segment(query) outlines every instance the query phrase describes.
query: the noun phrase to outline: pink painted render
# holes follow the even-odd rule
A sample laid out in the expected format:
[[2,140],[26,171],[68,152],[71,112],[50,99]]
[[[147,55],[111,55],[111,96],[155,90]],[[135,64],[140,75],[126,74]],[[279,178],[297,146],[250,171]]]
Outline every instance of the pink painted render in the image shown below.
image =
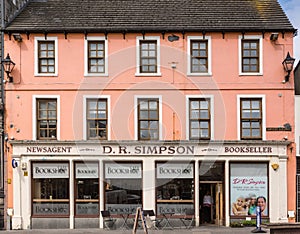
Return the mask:
[[[283,84],[285,73],[281,64],[288,51],[293,55],[293,33],[285,33],[284,38],[280,35],[277,41],[270,41],[270,33],[265,33],[263,40],[263,75],[239,75],[239,33],[226,33],[224,40],[221,33],[207,33],[211,38],[211,46],[212,76],[187,76],[187,36],[202,36],[202,34],[185,34],[185,39],[179,33],[180,39],[174,42],[169,42],[167,33],[163,39],[161,34],[145,35],[147,36],[160,36],[161,76],[136,76],[136,37],[141,34],[127,34],[124,40],[122,34],[108,34],[108,70],[109,76],[84,76],[84,34],[68,34],[66,40],[63,34],[54,35],[48,34],[47,37],[58,36],[58,76],[52,77],[34,76],[34,36],[44,37],[43,33],[39,35],[30,34],[28,39],[24,33],[22,42],[17,42],[5,35],[5,54],[9,53],[11,58],[16,64],[13,72],[14,82],[5,84],[7,117],[6,121],[6,132],[17,140],[33,140],[33,125],[32,117],[33,95],[60,95],[60,140],[84,140],[83,125],[83,95],[110,95],[110,127],[111,135],[109,140],[135,140],[134,100],[136,95],[162,95],[162,140],[186,140],[186,95],[214,95],[214,140],[238,140],[238,122],[237,95],[265,95],[266,117],[265,127],[277,127],[289,122],[292,127],[292,132],[274,131],[266,131],[266,140],[282,140],[285,135],[290,141],[294,143],[294,98],[293,77],[290,78],[290,82]],[[295,150],[289,150],[288,171],[289,194],[296,194],[295,187]],[[295,195],[289,200],[288,209],[295,209]],[[105,36],[102,34],[89,34],[88,36]],[[171,68],[172,61],[176,63],[176,68]],[[12,178],[10,169],[6,178]],[[10,196],[8,206],[12,206],[12,200]],[[12,189],[9,184],[8,189]]]

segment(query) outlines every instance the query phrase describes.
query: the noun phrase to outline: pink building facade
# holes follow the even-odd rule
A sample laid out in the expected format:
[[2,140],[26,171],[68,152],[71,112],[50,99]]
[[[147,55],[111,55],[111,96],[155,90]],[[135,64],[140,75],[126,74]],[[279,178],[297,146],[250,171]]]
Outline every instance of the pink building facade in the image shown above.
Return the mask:
[[[250,202],[263,196],[266,203],[265,207],[261,207],[263,219],[272,222],[294,222],[296,208],[294,122],[294,91],[293,82],[283,81],[286,74],[281,64],[288,52],[292,55],[294,30],[290,25],[266,30],[227,30],[162,32],[159,27],[155,30],[121,32],[115,31],[107,32],[60,30],[45,32],[32,28],[24,29],[17,18],[6,30],[5,49],[16,65],[12,73],[13,81],[5,84],[6,131],[7,139],[5,155],[7,159],[6,184],[8,214],[12,214],[12,229],[49,228],[105,228],[100,211],[109,210],[112,215],[135,214],[136,208],[153,209],[158,216],[171,213],[173,219],[178,221],[190,209],[194,211],[196,227],[207,222],[228,226],[236,220],[255,220],[254,204]],[[213,202],[208,215],[204,209],[203,198],[207,191],[213,196]],[[21,42],[14,39],[16,33],[22,37]],[[119,219],[115,225],[122,225]]]

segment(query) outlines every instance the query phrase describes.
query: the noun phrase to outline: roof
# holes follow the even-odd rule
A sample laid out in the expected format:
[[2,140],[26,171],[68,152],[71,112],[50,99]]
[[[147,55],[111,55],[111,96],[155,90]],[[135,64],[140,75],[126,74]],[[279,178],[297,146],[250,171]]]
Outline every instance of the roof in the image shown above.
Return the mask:
[[30,0],[27,5],[6,27],[4,31],[17,32],[80,32],[84,31],[89,32],[109,32],[166,31],[222,31],[296,31],[293,27],[277,0]]

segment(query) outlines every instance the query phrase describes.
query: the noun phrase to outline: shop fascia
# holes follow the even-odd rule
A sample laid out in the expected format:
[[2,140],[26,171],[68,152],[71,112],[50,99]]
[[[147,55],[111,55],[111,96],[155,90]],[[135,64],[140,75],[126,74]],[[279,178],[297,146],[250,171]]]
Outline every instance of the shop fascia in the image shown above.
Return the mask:
[[108,143],[97,142],[93,143],[68,144],[68,145],[58,142],[55,144],[44,144],[36,145],[36,143],[32,144],[22,144],[14,143],[14,155],[37,155],[41,154],[62,155],[107,155],[111,156],[116,155],[121,155],[128,156],[132,155],[136,156],[151,155],[227,155],[233,155],[237,154],[242,155],[285,155],[287,143],[283,142],[266,142],[255,144],[256,143],[248,144],[242,144],[237,141],[236,143],[217,143],[211,142],[207,144],[198,142],[194,144],[183,141],[183,142],[155,144],[149,144],[145,143],[141,145],[137,143],[127,142],[117,142],[113,141]]

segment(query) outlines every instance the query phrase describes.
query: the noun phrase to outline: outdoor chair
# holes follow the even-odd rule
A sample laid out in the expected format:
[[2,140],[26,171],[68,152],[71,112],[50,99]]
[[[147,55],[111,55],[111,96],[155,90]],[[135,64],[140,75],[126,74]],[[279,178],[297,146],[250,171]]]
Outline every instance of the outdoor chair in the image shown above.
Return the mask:
[[114,225],[116,221],[116,219],[112,218],[110,212],[107,210],[103,210],[105,211],[101,211],[101,214],[103,218],[104,226],[105,228],[109,230],[114,229]]
[[195,219],[195,209],[186,209],[185,214],[183,218],[180,218],[180,219],[186,228],[189,229],[191,228]]

